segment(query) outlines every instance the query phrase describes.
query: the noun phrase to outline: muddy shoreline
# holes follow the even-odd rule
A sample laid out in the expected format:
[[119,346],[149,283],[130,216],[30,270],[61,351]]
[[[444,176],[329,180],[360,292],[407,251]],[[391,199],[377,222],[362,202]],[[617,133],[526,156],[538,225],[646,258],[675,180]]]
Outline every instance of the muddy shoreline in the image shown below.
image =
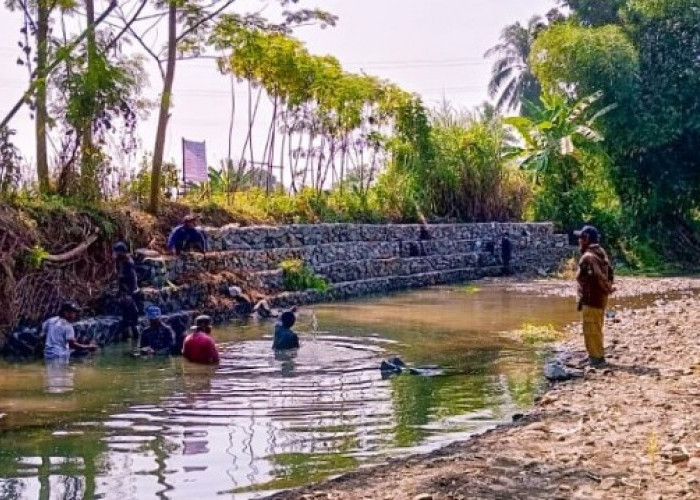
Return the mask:
[[[606,325],[606,350],[610,367],[603,370],[587,369],[582,379],[551,385],[528,414],[517,423],[502,425],[464,442],[458,442],[428,454],[390,460],[383,464],[358,470],[315,485],[278,493],[267,498],[278,500],[305,499],[416,499],[607,498],[700,498],[700,359],[700,295],[694,292],[700,288],[700,280],[692,278],[620,278],[617,296],[621,303],[651,294],[661,298],[642,308],[618,309],[615,318]],[[512,283],[513,290],[550,295],[573,296],[576,290],[570,282],[544,281]],[[583,357],[582,340],[575,325],[567,339],[555,349]]]

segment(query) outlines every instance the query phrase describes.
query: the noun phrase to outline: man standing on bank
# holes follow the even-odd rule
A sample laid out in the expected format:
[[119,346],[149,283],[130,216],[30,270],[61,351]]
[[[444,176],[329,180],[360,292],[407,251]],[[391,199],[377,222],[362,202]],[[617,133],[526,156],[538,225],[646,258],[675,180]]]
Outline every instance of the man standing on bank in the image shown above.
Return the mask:
[[505,231],[502,238],[501,243],[502,271],[503,276],[507,276],[511,274],[511,270],[510,265],[512,253],[512,245],[511,241],[509,237],[509,232]]
[[117,280],[119,303],[121,308],[122,318],[123,335],[124,341],[130,337],[135,341],[139,336],[137,325],[140,311],[140,291],[138,285],[138,280],[134,261],[128,250],[128,246],[123,242],[117,242],[113,248],[113,253],[117,276]]
[[596,367],[605,365],[604,340],[603,332],[605,313],[609,295],[614,292],[613,281],[613,268],[607,255],[599,243],[599,234],[596,228],[592,226],[584,226],[581,230],[574,233],[578,238],[579,246],[582,254],[579,264],[576,278],[578,286],[578,308],[582,312],[583,332],[586,349],[588,353],[590,365]]

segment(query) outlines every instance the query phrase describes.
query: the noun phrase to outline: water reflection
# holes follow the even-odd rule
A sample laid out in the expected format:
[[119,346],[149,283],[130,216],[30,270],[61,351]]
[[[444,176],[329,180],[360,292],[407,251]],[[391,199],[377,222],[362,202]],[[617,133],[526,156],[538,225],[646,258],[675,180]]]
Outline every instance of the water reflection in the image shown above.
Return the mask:
[[74,369],[70,364],[68,360],[56,359],[45,361],[45,380],[46,392],[50,394],[60,394],[70,392],[74,389]]
[[[471,295],[454,288],[402,294],[377,300],[321,307],[300,320],[302,347],[298,352],[272,353],[269,323],[239,325],[216,332],[222,351],[222,364],[217,368],[195,366],[179,360],[137,360],[124,355],[122,347],[75,366],[0,365],[0,419],[0,498],[209,498],[223,492],[238,498],[313,481],[389,455],[434,448],[499,422],[518,409],[531,403],[540,380],[537,354],[496,334],[520,325],[512,314],[498,311],[505,305],[530,311],[524,321],[533,322],[533,315],[563,321],[570,304],[553,299],[522,298],[515,306],[498,288]],[[446,369],[443,376],[402,376],[382,381],[378,362],[393,354],[417,364],[438,364]]]

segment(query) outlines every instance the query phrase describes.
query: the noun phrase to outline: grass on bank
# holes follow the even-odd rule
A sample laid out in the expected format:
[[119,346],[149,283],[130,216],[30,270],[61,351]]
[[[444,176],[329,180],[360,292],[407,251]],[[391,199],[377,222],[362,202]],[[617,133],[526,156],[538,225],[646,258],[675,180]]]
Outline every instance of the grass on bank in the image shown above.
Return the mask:
[[566,335],[562,332],[558,330],[551,324],[545,325],[536,325],[528,323],[525,323],[522,327],[514,332],[513,333],[518,339],[527,344],[532,345],[545,344],[560,341],[565,339]]

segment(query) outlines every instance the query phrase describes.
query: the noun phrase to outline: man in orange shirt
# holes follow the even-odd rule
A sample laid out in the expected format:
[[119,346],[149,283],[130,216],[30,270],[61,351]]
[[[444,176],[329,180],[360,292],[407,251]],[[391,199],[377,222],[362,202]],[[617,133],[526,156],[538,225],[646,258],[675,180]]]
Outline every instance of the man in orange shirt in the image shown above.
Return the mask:
[[219,355],[214,341],[211,337],[212,325],[211,317],[204,315],[196,317],[195,323],[196,327],[194,332],[188,335],[185,339],[183,347],[183,357],[192,363],[212,365],[219,363]]

